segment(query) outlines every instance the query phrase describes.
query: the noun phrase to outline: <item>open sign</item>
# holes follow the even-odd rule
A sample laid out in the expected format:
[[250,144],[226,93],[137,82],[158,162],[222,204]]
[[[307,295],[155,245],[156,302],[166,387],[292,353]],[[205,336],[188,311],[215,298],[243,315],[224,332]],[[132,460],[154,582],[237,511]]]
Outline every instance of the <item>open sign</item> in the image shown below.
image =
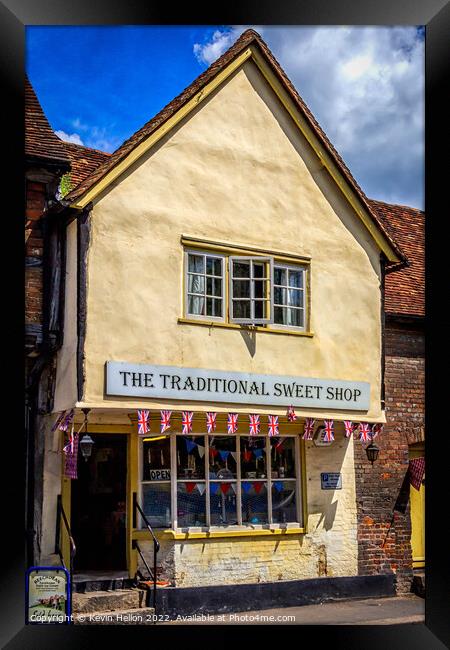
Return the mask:
[[170,480],[171,476],[170,469],[153,469],[155,470],[150,470],[150,480],[153,481],[166,480]]

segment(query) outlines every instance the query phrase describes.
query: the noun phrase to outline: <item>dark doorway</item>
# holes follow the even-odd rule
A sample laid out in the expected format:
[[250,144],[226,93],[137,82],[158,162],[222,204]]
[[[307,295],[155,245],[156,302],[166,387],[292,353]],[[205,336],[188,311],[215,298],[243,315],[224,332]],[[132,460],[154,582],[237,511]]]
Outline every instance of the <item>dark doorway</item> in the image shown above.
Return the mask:
[[77,549],[74,561],[74,568],[78,570],[91,569],[115,570],[126,569],[126,489],[127,467],[127,436],[120,435],[89,434],[94,441],[91,457],[86,461],[79,450],[78,457],[78,479],[72,480],[71,499],[71,518],[73,535]]

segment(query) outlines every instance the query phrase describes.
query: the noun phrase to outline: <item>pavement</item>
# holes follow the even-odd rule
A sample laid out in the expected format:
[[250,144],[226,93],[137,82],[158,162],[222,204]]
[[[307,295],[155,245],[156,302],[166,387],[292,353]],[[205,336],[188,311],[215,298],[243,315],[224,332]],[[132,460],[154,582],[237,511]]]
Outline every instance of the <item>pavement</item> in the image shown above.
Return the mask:
[[400,597],[329,602],[321,604],[225,614],[197,614],[189,616],[183,616],[179,615],[177,619],[169,621],[160,620],[156,624],[163,625],[218,625],[259,625],[263,624],[274,625],[385,625],[412,623],[424,623],[425,617],[425,600],[414,595]]

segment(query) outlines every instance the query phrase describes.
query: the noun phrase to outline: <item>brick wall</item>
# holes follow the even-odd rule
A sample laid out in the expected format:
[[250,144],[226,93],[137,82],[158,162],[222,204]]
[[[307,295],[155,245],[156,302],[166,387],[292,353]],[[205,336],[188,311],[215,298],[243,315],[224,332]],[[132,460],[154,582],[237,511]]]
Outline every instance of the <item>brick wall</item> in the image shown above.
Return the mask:
[[386,329],[386,349],[385,372],[386,407],[387,423],[381,436],[376,439],[381,453],[372,468],[361,443],[355,443],[355,470],[358,516],[358,568],[361,575],[395,572],[398,593],[406,593],[410,591],[412,576],[412,561],[410,541],[411,531],[409,503],[405,514],[393,511],[408,465],[408,445],[424,439],[424,335],[420,329],[388,322]]

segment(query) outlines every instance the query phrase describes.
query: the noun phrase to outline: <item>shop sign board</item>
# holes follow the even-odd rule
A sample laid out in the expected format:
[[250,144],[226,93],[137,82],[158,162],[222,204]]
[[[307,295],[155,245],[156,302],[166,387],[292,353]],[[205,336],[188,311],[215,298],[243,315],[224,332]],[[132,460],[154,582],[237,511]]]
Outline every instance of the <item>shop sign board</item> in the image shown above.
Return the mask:
[[328,473],[321,473],[321,489],[326,490],[333,490],[342,489],[342,477],[341,473],[336,473],[330,472]]
[[271,375],[222,371],[217,370],[141,364],[113,361],[107,361],[106,366],[106,395],[176,400],[288,406],[314,408],[368,411],[370,403],[370,386],[369,382],[313,378],[297,376]]
[[26,575],[26,624],[69,624],[71,615],[70,588],[70,574],[64,567],[37,567],[28,568]]

